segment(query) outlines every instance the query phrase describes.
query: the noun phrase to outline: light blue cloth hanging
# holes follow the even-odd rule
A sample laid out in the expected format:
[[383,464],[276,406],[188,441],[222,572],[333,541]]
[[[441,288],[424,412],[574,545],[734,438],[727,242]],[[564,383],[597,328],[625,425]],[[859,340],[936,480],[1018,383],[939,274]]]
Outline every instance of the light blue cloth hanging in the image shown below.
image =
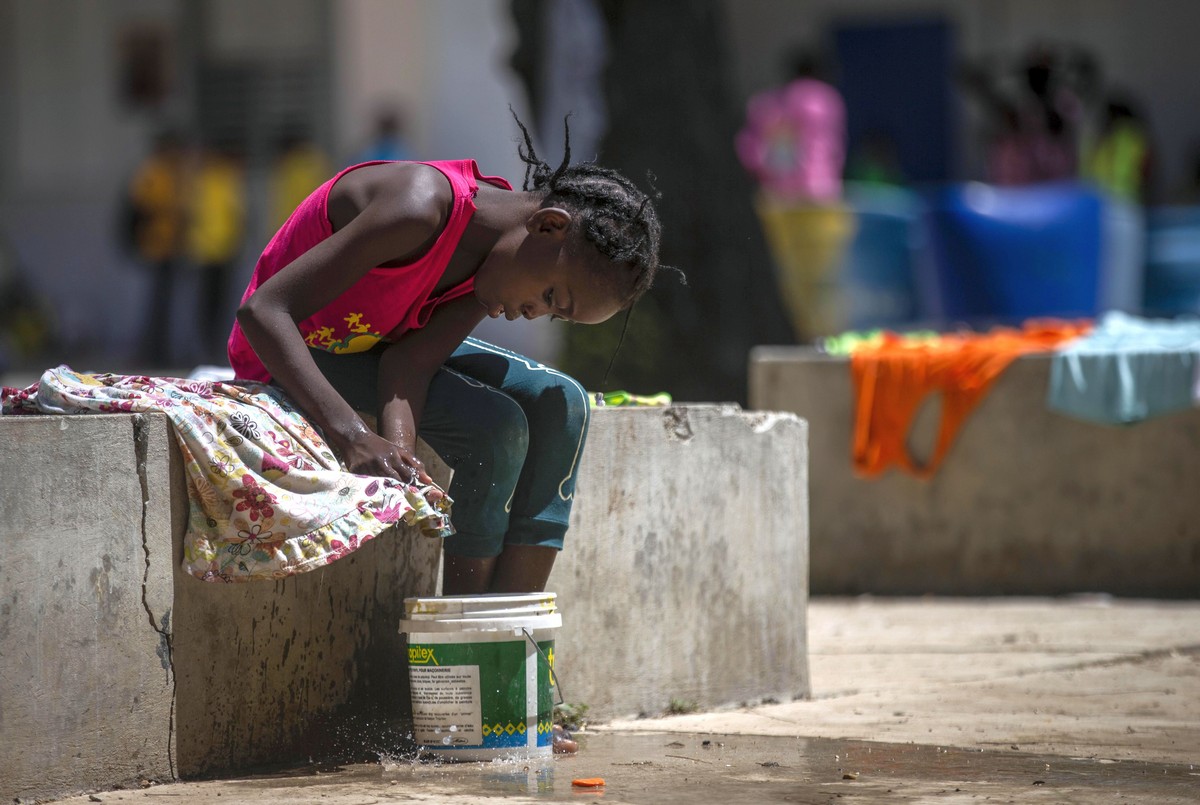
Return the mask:
[[1075,418],[1106,424],[1129,424],[1196,406],[1200,393],[1200,319],[1152,320],[1113,312],[1105,315],[1093,332],[1060,348],[1053,357],[1047,403],[1050,409]]

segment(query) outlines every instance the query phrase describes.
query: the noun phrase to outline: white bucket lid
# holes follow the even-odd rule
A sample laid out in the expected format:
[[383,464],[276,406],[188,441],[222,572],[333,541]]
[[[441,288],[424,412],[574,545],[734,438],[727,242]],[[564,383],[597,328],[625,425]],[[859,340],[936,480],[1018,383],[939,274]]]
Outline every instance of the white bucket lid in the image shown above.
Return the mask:
[[400,632],[429,632],[486,631],[527,628],[556,628],[561,626],[561,616],[557,611],[555,593],[532,593],[528,594],[497,594],[417,598],[405,598],[405,618],[400,625]]
[[408,634],[439,633],[508,631],[557,629],[562,626],[562,616],[556,613],[529,617],[487,618],[424,620],[400,620],[399,632]]
[[494,594],[467,596],[427,597],[411,597],[404,600],[406,618],[453,617],[484,617],[520,613],[536,614],[556,612],[556,593],[537,593],[533,594]]

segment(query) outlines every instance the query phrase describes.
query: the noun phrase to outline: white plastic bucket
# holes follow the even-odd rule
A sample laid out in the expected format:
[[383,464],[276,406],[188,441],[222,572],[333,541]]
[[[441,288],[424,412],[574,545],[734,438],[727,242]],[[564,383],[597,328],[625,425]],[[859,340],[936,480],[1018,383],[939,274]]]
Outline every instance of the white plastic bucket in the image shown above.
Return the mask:
[[405,599],[405,616],[399,630],[408,635],[408,661],[414,725],[413,736],[420,750],[449,759],[469,761],[552,754],[554,631],[562,625],[554,593]]

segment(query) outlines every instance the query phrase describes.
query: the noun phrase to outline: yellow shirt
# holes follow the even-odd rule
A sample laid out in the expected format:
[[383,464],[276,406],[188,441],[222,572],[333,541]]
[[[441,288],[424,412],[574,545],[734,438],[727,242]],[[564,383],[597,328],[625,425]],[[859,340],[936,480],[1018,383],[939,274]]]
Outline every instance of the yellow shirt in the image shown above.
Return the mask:
[[324,155],[314,146],[302,146],[282,155],[271,178],[271,221],[274,229],[278,229],[298,206],[318,187],[333,175],[331,165]]
[[136,235],[136,244],[139,255],[145,260],[157,262],[179,256],[184,222],[184,179],[181,161],[175,157],[151,156],[140,167],[131,183],[130,198],[141,216]]
[[1148,151],[1146,137],[1140,128],[1134,124],[1119,124],[1100,140],[1086,162],[1085,175],[1113,194],[1134,201],[1139,200],[1143,187],[1143,169]]
[[245,203],[242,171],[233,163],[220,157],[208,157],[201,165],[193,181],[188,238],[189,256],[200,265],[226,262],[236,257],[242,246],[245,217]]

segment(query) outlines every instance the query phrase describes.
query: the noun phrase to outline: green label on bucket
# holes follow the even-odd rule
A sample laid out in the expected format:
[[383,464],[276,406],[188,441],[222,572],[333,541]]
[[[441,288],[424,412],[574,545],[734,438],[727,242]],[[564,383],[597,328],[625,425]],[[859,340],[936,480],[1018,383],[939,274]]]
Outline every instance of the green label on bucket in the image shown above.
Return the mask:
[[[552,674],[547,664],[553,662],[553,640],[537,644],[545,660],[524,640],[475,643],[410,643],[408,652],[413,705],[414,737],[418,744],[432,748],[516,748],[530,745],[530,731],[536,732],[534,743],[540,747],[550,743],[552,728],[552,701],[549,681]],[[535,669],[537,690],[532,698],[527,689],[527,678]]]

